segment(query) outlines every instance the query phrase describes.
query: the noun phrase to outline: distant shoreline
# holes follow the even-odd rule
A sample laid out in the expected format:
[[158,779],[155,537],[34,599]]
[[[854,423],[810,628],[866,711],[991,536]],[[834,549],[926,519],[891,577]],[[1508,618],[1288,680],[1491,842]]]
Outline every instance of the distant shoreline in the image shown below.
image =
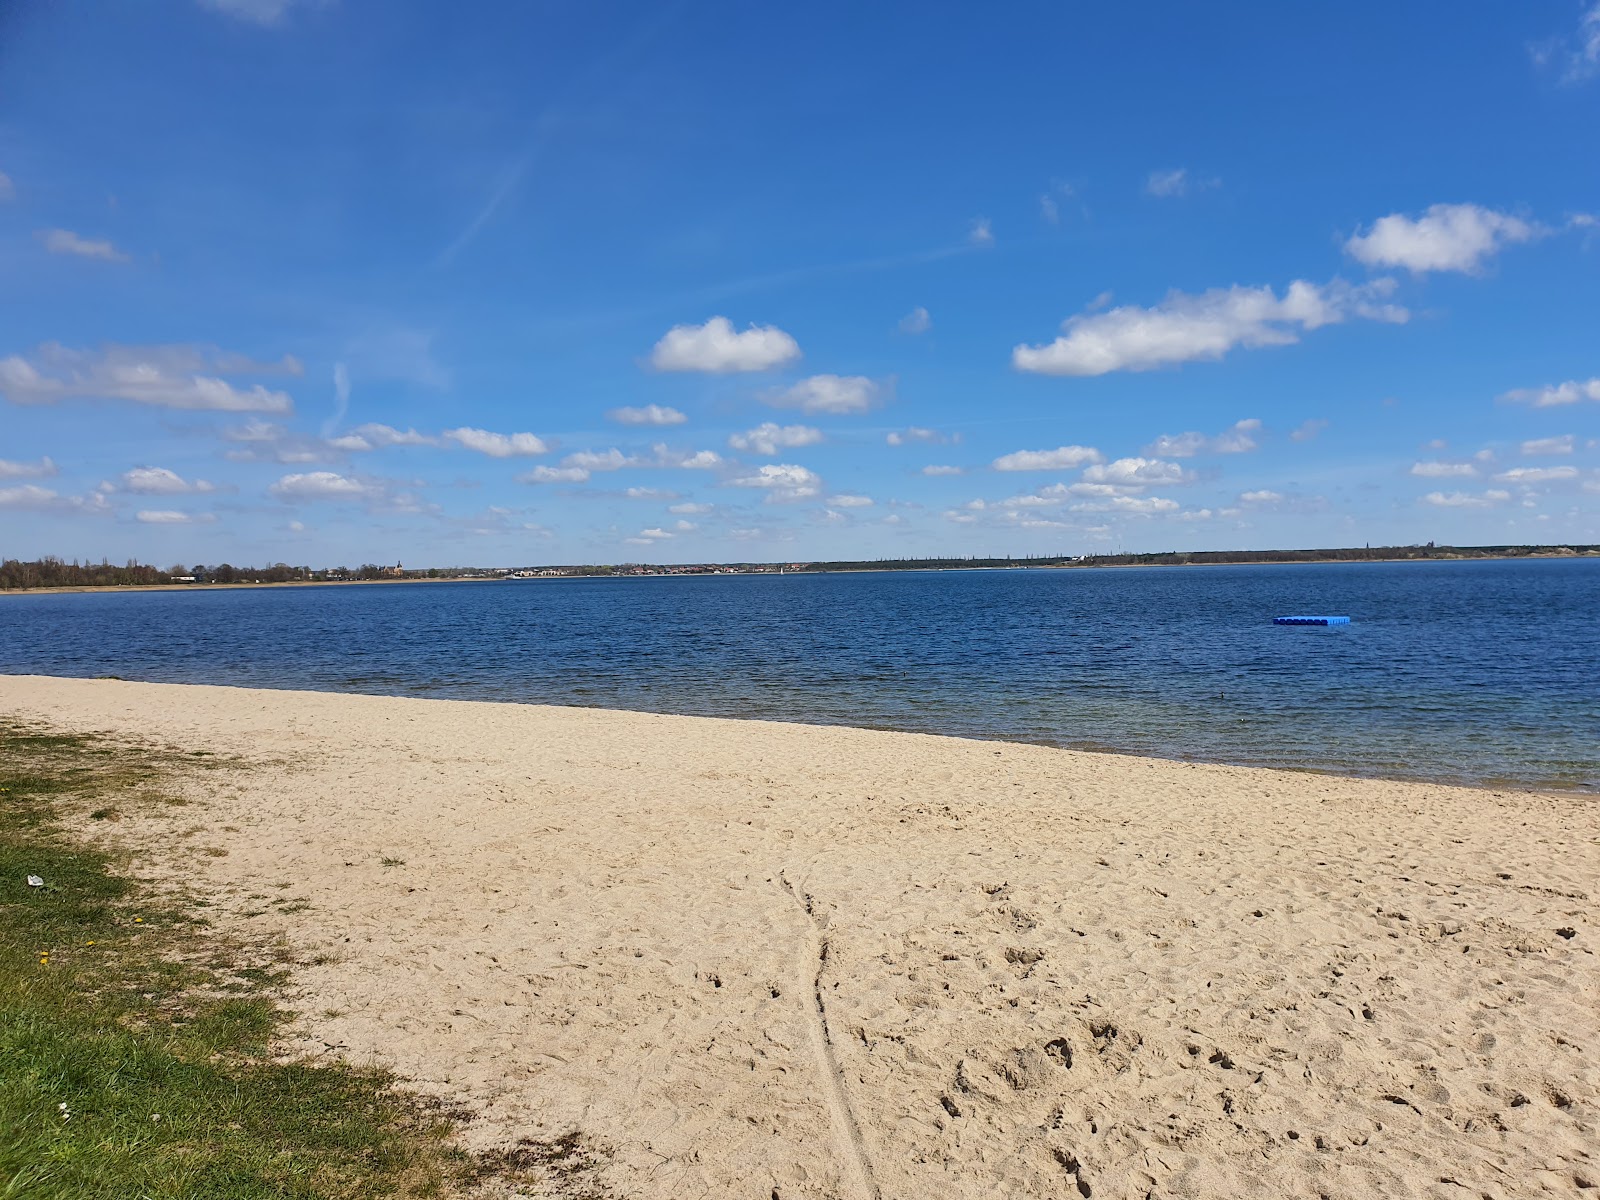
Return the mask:
[[1519,561],[1557,561],[1600,558],[1600,551],[1586,550],[1563,553],[1534,551],[1526,554],[1454,554],[1420,557],[1321,558],[1289,560],[1270,558],[1232,562],[1058,562],[1031,564],[1023,561],[1008,565],[889,567],[871,565],[831,567],[793,571],[679,572],[666,570],[623,574],[417,578],[349,580],[299,580],[276,582],[130,584],[79,585],[31,588],[0,588],[0,596],[90,593],[173,592],[261,589],[326,588],[383,585],[517,582],[521,583],[603,579],[607,580],[792,575],[984,572],[1162,568],[1171,567],[1313,566]]

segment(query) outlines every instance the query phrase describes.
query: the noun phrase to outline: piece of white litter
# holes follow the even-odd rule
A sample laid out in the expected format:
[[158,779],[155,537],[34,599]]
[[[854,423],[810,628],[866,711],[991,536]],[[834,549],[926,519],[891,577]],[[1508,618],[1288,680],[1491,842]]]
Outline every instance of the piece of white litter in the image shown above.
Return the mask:
[[42,887],[44,882],[41,877],[34,875],[27,875],[26,882],[29,887]]

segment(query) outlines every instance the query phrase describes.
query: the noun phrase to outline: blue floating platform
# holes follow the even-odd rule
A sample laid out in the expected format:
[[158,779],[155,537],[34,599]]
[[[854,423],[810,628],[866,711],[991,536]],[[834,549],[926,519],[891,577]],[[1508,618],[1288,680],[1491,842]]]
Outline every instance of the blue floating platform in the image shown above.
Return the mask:
[[1343,616],[1319,615],[1315,616],[1280,616],[1273,619],[1274,625],[1305,626],[1322,626],[1345,625],[1350,624],[1350,616]]

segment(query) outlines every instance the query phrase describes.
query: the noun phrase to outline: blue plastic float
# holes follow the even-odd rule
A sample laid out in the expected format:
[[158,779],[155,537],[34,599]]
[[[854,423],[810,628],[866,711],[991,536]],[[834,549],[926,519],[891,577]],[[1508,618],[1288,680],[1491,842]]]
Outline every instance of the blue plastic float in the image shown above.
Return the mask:
[[1322,626],[1345,625],[1350,623],[1350,616],[1334,616],[1321,615],[1317,616],[1280,616],[1273,619],[1274,625],[1305,626]]

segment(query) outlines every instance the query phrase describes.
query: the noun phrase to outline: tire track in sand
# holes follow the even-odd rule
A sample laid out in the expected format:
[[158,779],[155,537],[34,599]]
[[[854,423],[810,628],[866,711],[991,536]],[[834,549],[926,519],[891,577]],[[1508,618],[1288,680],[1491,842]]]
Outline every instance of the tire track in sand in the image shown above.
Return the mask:
[[849,1185],[849,1191],[861,1200],[881,1200],[861,1131],[848,1097],[827,1020],[822,978],[832,944],[826,935],[827,919],[817,915],[810,895],[798,892],[781,870],[777,876],[779,884],[804,914],[808,934],[798,964],[800,978],[809,985],[812,996],[807,1024],[833,1132],[842,1174]]

